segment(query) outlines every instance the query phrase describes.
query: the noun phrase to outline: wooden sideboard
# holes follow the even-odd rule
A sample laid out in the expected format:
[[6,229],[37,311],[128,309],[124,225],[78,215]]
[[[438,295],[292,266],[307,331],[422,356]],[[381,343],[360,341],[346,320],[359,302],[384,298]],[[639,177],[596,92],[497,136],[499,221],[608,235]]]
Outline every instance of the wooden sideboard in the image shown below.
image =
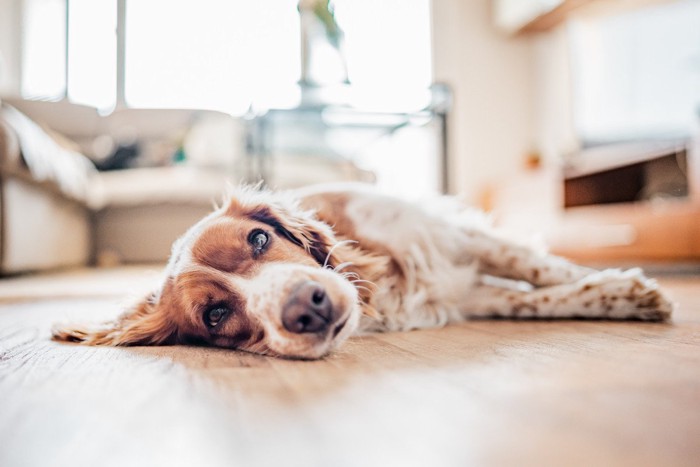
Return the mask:
[[[698,161],[699,148],[689,146],[680,168],[687,179],[686,193],[681,186],[673,186],[679,196],[658,196],[659,188],[638,185],[659,183],[668,171],[668,154],[658,153],[654,157],[628,158],[612,158],[613,165],[601,166],[590,159],[585,161],[586,169],[543,168],[525,171],[512,179],[504,180],[495,190],[492,209],[497,224],[509,233],[521,236],[540,234],[555,253],[588,263],[669,262],[700,262],[700,171]],[[661,176],[649,174],[659,170],[663,172]],[[630,199],[630,192],[639,194],[635,199]]]

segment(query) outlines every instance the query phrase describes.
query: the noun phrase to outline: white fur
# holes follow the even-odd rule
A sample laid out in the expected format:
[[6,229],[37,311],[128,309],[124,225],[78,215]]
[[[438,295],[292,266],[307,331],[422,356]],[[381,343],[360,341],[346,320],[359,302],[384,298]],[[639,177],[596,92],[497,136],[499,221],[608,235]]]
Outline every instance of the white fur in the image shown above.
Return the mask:
[[[542,249],[505,239],[492,229],[484,216],[469,210],[459,211],[459,205],[444,198],[433,204],[413,205],[368,191],[349,189],[350,199],[345,212],[352,220],[361,244],[364,239],[380,244],[402,264],[406,275],[404,288],[397,287],[402,278],[389,276],[379,279],[372,303],[380,313],[380,319],[363,318],[359,332],[378,331],[397,331],[438,326],[472,317],[493,316],[562,318],[566,317],[664,319],[670,315],[673,305],[661,292],[656,284],[648,279],[638,270],[627,271],[609,270],[601,272],[574,264],[547,253]],[[489,275],[496,276],[489,285]]]
[[[308,358],[318,358],[328,353],[353,333],[357,327],[360,314],[356,289],[347,281],[329,269],[286,263],[272,263],[262,268],[252,279],[234,278],[236,289],[243,291],[247,299],[248,313],[258,318],[262,323],[268,336],[266,343],[275,354]],[[303,280],[311,280],[322,284],[336,306],[344,311],[338,322],[348,321],[337,336],[327,335],[323,341],[313,338],[305,339],[303,335],[290,339],[289,332],[284,332],[281,320],[280,311],[294,286]]]
[[[227,340],[228,335],[204,334],[212,345],[233,346],[255,352],[302,358],[318,358],[331,352],[354,332],[397,331],[439,326],[464,319],[490,317],[529,318],[586,318],[667,320],[674,308],[655,282],[646,278],[639,269],[595,271],[546,253],[543,249],[505,239],[492,229],[485,215],[465,208],[449,197],[413,205],[378,193],[365,186],[310,187],[296,192],[259,192],[252,188],[237,191],[223,206],[192,227],[174,246],[162,288],[105,333],[91,333],[80,328],[56,331],[58,338],[102,345],[127,345],[133,343],[160,343],[165,341],[160,331],[170,329],[184,311],[191,329],[203,329],[205,314],[187,296],[187,284],[167,288],[188,272],[200,272],[245,298],[245,307],[237,318],[255,330],[245,343]],[[278,252],[265,257],[265,252],[242,271],[220,267],[196,259],[192,249],[223,217],[234,233],[218,234],[247,236],[253,225],[275,237]],[[298,333],[284,327],[282,314],[297,285],[306,281],[320,282],[337,314],[325,329]],[[162,296],[168,290],[186,303]],[[257,258],[250,249],[241,258]],[[162,326],[153,326],[154,317],[161,319]],[[235,248],[252,248],[246,243]],[[220,250],[210,247],[215,257]],[[372,293],[361,290],[366,284]]]

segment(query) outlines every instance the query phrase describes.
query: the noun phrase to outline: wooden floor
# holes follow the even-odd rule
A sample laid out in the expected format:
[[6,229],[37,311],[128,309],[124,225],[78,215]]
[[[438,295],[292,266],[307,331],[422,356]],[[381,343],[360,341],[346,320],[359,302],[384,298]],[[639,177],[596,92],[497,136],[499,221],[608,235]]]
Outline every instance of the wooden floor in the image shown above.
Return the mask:
[[191,347],[90,348],[50,342],[49,329],[54,321],[110,318],[118,312],[125,295],[144,293],[157,278],[153,270],[135,268],[0,280],[0,466],[129,466],[133,465],[242,466],[329,466],[606,465],[653,466],[700,465],[700,276],[660,279],[681,306],[672,324],[593,322],[533,322],[479,321],[433,330],[355,338],[334,356],[318,362],[288,361],[223,350]]

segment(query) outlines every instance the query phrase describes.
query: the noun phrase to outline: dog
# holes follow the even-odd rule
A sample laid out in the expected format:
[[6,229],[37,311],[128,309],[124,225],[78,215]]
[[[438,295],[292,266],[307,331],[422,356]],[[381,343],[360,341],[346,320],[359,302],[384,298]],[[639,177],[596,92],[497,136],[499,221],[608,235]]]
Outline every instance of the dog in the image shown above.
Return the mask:
[[316,360],[329,354],[353,334],[435,327],[474,318],[583,318],[621,320],[667,321],[675,305],[663,294],[654,280],[646,278],[640,269],[598,271],[501,237],[484,216],[460,206],[447,196],[423,205],[408,203],[359,185],[318,186],[280,193],[248,187],[233,190],[220,207],[192,227],[174,243],[161,287],[114,321],[100,327],[60,326],[53,329],[55,340],[107,346],[185,344],[209,345],[281,357]]

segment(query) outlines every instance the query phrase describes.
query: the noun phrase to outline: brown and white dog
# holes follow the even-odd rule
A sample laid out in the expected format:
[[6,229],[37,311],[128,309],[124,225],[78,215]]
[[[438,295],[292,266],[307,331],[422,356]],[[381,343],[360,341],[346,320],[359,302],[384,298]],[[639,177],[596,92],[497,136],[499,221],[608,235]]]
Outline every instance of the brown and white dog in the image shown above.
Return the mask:
[[666,320],[674,308],[653,280],[647,279],[639,269],[597,271],[501,238],[483,219],[446,198],[423,207],[382,195],[363,185],[312,187],[294,192],[273,192],[244,188],[233,193],[222,206],[192,227],[175,243],[161,288],[113,322],[96,329],[72,326],[54,328],[54,339],[97,345],[154,345],[183,343],[204,344],[278,356],[313,359],[323,357],[356,332],[397,331],[438,326],[471,318],[492,317],[523,318],[584,318]]

